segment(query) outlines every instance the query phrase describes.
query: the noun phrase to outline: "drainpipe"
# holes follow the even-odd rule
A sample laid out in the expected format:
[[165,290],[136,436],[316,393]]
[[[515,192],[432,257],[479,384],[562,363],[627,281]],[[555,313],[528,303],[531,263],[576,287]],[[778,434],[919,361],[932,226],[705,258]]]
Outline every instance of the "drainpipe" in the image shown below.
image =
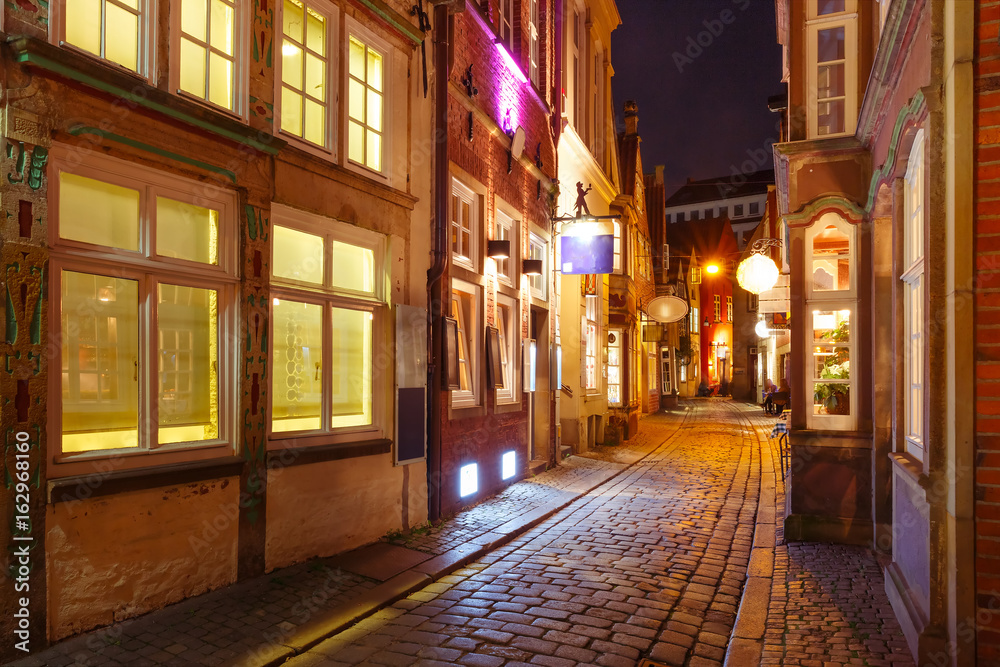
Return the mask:
[[447,251],[448,211],[450,189],[448,141],[449,24],[449,9],[454,3],[446,1],[433,4],[433,59],[435,92],[434,99],[435,135],[433,261],[428,271],[428,299],[431,328],[429,359],[428,441],[427,456],[428,514],[431,521],[439,519],[441,514],[442,440],[442,408],[443,404],[442,373],[443,362],[441,358],[443,329],[442,324],[446,296],[443,278],[451,257]]

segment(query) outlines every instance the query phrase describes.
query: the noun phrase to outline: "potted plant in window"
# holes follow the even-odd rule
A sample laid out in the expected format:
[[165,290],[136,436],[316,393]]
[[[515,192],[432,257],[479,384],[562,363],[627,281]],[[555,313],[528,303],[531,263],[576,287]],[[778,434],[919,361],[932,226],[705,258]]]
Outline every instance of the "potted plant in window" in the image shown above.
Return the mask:
[[[844,415],[850,413],[849,385],[838,383],[816,383],[814,390],[814,402],[823,405],[827,414]],[[820,375],[821,379],[833,379],[840,380],[849,379],[850,373],[850,361],[846,359],[837,364],[837,356],[831,356],[822,370]]]

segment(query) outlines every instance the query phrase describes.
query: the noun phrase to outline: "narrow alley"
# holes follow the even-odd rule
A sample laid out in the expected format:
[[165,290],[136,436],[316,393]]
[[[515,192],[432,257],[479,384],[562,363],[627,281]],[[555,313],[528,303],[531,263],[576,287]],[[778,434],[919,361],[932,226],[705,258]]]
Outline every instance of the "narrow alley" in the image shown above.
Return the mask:
[[[621,447],[603,448],[586,457],[569,457],[560,467],[524,481],[432,529],[391,536],[374,547],[391,550],[388,564],[345,556],[312,561],[72,639],[15,665],[289,665],[567,665],[913,665],[885,595],[881,569],[866,548],[808,543],[784,544],[782,533],[783,484],[777,442],[768,437],[776,420],[745,404],[709,398],[687,402],[677,411],[644,418],[638,435]],[[373,602],[387,586],[399,591],[387,606]]]

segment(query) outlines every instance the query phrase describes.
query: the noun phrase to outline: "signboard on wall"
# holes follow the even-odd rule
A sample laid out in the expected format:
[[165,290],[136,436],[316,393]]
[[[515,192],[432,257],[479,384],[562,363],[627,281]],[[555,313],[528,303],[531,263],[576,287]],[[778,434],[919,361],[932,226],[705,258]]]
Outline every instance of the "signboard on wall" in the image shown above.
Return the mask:
[[614,271],[614,223],[610,220],[585,220],[563,224],[560,240],[561,270],[562,275],[609,274]]

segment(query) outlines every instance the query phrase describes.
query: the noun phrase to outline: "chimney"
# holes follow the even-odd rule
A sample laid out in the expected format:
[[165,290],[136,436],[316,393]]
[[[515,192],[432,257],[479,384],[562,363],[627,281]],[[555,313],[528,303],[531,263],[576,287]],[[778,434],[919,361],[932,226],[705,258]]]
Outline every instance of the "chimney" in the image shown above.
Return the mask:
[[624,104],[625,135],[628,136],[637,134],[638,111],[637,104],[634,100],[627,100]]

